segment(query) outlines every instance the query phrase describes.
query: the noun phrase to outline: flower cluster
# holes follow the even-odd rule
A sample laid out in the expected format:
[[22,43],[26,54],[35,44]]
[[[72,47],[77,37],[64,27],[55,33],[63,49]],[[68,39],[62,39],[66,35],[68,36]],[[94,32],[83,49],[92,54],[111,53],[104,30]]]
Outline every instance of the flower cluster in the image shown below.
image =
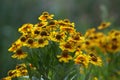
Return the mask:
[[[65,63],[74,62],[74,64],[82,66],[86,68],[88,68],[90,64],[92,64],[96,66],[102,66],[102,62],[103,63],[101,58],[97,53],[96,48],[98,48],[104,53],[109,53],[107,52],[114,53],[120,51],[120,31],[118,30],[111,30],[108,34],[104,34],[101,30],[110,26],[110,22],[106,22],[102,23],[101,24],[97,29],[93,28],[90,29],[85,32],[85,34],[83,34],[75,29],[75,24],[68,19],[61,20],[57,20],[53,19],[54,14],[50,14],[47,12],[43,12],[41,16],[39,18],[38,16],[39,22],[35,24],[28,23],[21,26],[18,30],[22,35],[15,41],[9,49],[9,51],[14,53],[12,56],[12,58],[16,58],[20,60],[23,60],[30,56],[29,55],[30,53],[25,50],[27,50],[26,48],[32,49],[36,48],[38,49],[51,45],[52,42],[56,43],[58,48],[59,48],[59,52],[55,55],[59,62],[62,63],[62,62]],[[22,66],[18,67],[15,68],[17,69],[8,72],[8,78],[18,77],[20,76],[28,75],[26,69],[24,71],[24,68],[21,68]],[[19,71],[18,69],[23,70],[21,71],[25,74],[21,75],[20,75]],[[4,78],[3,80],[8,80]],[[55,50],[54,48],[53,50]]]
[[20,64],[16,66],[16,69],[12,70],[11,69],[8,73],[8,76],[2,79],[3,80],[11,80],[12,78],[24,76],[28,74],[28,72],[26,68],[26,65],[24,64]]

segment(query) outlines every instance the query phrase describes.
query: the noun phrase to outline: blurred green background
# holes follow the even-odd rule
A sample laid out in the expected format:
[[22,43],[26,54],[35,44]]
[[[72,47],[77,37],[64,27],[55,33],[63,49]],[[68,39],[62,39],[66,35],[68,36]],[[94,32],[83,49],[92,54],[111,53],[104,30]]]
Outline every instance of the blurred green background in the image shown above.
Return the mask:
[[14,41],[18,38],[20,34],[17,31],[17,30],[22,24],[27,23],[35,23],[38,21],[37,19],[40,14],[44,11],[47,11],[55,15],[55,19],[63,19],[67,18],[71,20],[73,22],[75,22],[76,28],[78,30],[84,33],[86,29],[90,28],[91,27],[96,27],[103,21],[108,21],[112,22],[112,24],[111,28],[115,28],[118,29],[120,24],[120,4],[120,0],[0,0],[0,78],[1,78],[7,75],[7,71],[11,69],[14,69],[14,67],[17,62],[16,60],[11,58],[11,54],[12,53],[8,52],[8,49]]

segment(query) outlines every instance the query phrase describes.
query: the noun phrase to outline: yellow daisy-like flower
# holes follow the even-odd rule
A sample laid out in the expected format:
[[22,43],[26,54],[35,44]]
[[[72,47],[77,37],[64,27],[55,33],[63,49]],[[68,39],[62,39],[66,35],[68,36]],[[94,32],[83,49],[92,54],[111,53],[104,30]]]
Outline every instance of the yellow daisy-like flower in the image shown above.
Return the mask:
[[13,79],[9,76],[5,77],[0,80],[11,80]]
[[40,37],[40,33],[42,29],[42,27],[33,27],[32,33],[31,36],[32,38],[36,39]]
[[57,42],[61,42],[65,40],[66,36],[64,32],[57,32],[53,31],[52,33],[51,31],[50,40]]
[[88,29],[85,34],[84,36],[86,37],[86,38],[95,33],[96,33],[96,29],[94,28],[90,28],[92,29]]
[[83,44],[81,43],[85,42],[85,40],[81,33],[80,32],[76,32],[72,34],[71,34],[69,38],[68,36],[68,40],[72,41],[73,42],[77,44],[75,45]]
[[48,40],[44,38],[40,38],[37,40],[37,44],[36,47],[38,48],[39,47],[43,47],[49,44]]
[[57,58],[59,58],[59,61],[62,62],[63,60],[64,63],[68,63],[70,59],[71,60],[72,60],[72,56],[69,55],[67,50],[64,50],[61,55],[57,55]]
[[68,50],[70,52],[74,52],[76,49],[75,45],[73,45],[75,44],[69,41],[65,42],[61,42],[59,47],[64,51],[64,50]]
[[42,27],[42,28],[46,26],[47,26],[48,22],[44,21],[40,22],[34,25],[34,27]]
[[37,18],[40,19],[38,20],[45,21],[53,19],[53,16],[55,15],[51,14],[47,13],[49,12],[43,12],[41,16]]
[[46,28],[48,31],[54,31],[58,29],[59,28],[58,25],[58,21],[56,20],[51,20],[48,24]]
[[110,26],[112,24],[109,22],[103,22],[99,25],[101,26],[98,26],[98,30],[101,30],[106,28]]
[[15,70],[17,71],[17,77],[24,76],[28,75],[28,72],[25,64],[23,63],[21,64],[19,64],[17,65]]
[[27,57],[27,53],[24,52],[20,49],[18,49],[12,56],[12,58],[23,59]]
[[115,53],[119,51],[120,49],[120,44],[119,46],[120,43],[113,43],[109,42],[108,46],[107,44],[106,47],[107,51],[110,52]]
[[96,55],[91,53],[90,55],[89,53],[90,57],[90,63],[92,63],[94,65],[98,66],[102,66],[102,59],[101,58],[96,56]]
[[30,38],[26,35],[22,35],[19,39],[22,45],[23,44],[28,40],[26,39]]
[[23,62],[22,64],[18,64],[16,67],[16,70],[19,70],[26,69],[26,66]]
[[8,72],[8,77],[9,75],[12,79],[13,78],[17,77],[17,71],[15,70],[11,70],[9,71]]
[[80,64],[86,67],[87,69],[89,62],[89,56],[85,54],[81,54],[77,56],[74,60],[76,64]]
[[7,50],[11,52],[17,52],[15,51],[22,47],[21,41],[19,40],[17,40],[17,41],[12,44],[12,46]]
[[[11,69],[8,73],[8,78],[11,78],[10,79],[11,80],[13,78],[18,78],[16,77],[24,76],[28,75],[28,70],[27,72],[26,65],[24,64],[20,64],[16,66],[16,69],[12,70]],[[6,80],[6,79],[5,78],[5,80]],[[8,80],[9,80],[9,79],[8,79]]]
[[76,58],[79,54],[80,55],[84,53],[80,50],[76,50],[75,55]]
[[33,24],[27,23],[29,24],[25,24],[17,30],[20,31],[18,32],[25,34],[30,34],[33,28]]
[[64,31],[69,33],[70,34],[71,34],[76,31],[73,27],[64,26],[60,26],[60,31]]
[[37,46],[37,41],[32,38],[28,38],[28,39],[24,45],[25,46],[31,48],[36,48]]
[[44,38],[48,38],[50,34],[49,33],[46,29],[42,29],[40,33],[40,36]]

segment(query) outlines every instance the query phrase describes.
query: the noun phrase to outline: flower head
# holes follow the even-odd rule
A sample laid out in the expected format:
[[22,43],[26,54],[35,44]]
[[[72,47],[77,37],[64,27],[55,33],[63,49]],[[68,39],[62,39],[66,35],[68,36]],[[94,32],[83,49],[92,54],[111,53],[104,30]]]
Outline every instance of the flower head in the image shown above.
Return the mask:
[[66,63],[68,63],[70,59],[71,60],[72,60],[72,56],[69,55],[67,50],[64,50],[61,55],[57,55],[57,58],[59,58],[59,61],[62,62],[62,61]]

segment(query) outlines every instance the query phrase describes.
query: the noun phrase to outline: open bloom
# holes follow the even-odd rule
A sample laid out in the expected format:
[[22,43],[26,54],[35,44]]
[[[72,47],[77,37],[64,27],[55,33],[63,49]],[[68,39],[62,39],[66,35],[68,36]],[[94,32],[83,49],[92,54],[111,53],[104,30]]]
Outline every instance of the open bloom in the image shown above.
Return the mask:
[[22,49],[18,49],[12,56],[12,58],[23,59],[27,57],[27,53],[22,51]]
[[90,63],[92,63],[94,65],[98,66],[102,66],[102,61],[100,57],[98,57],[94,54],[90,54]]
[[80,64],[86,67],[87,69],[89,62],[89,56],[85,54],[81,54],[77,56],[74,60],[76,64]]
[[62,62],[62,61],[66,63],[68,63],[70,59],[71,60],[72,60],[72,56],[69,55],[67,50],[64,50],[61,55],[57,55],[57,58],[59,58],[59,61]]
[[98,29],[101,30],[110,26],[111,23],[109,22],[104,22],[99,25],[101,26],[98,26]]

